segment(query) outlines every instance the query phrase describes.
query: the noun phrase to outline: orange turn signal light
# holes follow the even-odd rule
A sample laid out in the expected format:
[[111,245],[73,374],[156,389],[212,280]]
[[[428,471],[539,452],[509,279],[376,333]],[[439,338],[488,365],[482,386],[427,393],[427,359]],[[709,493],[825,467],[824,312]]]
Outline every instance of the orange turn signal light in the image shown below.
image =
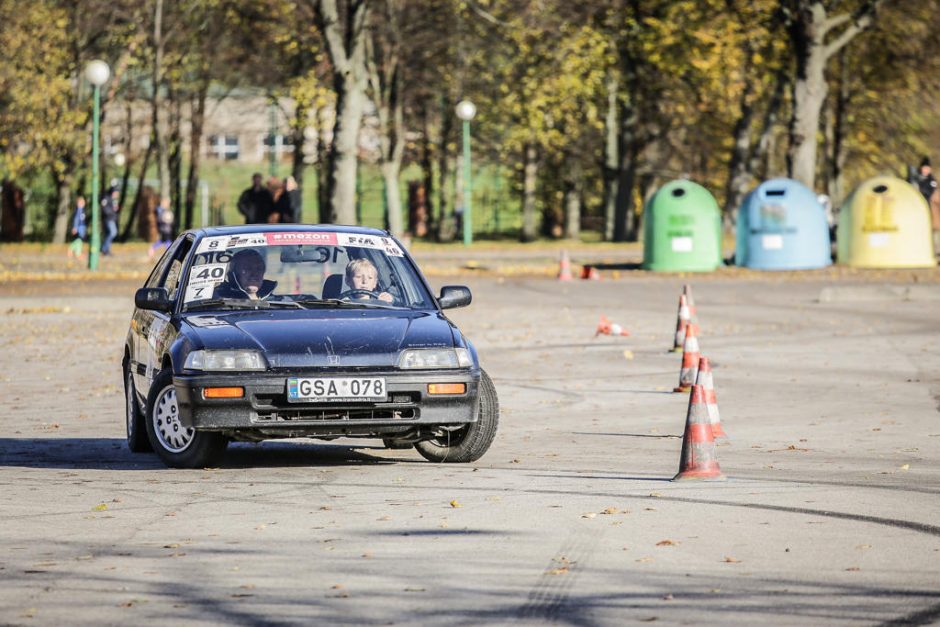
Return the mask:
[[466,393],[466,383],[438,383],[436,384],[428,384],[428,395],[445,395],[462,394]]
[[208,387],[203,389],[203,397],[207,399],[214,398],[240,398],[244,396],[244,387]]

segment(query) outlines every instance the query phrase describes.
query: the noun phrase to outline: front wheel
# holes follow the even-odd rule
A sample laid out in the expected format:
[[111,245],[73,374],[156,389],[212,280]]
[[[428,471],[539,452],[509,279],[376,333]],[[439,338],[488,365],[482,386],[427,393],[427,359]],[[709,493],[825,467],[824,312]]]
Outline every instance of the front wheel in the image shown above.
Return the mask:
[[478,418],[476,422],[448,430],[434,438],[416,443],[415,448],[426,459],[433,462],[466,463],[480,459],[490,446],[496,434],[499,417],[499,405],[495,386],[485,371],[481,371]]
[[154,379],[148,398],[146,422],[148,436],[153,449],[167,466],[175,468],[203,468],[211,465],[220,460],[227,445],[227,438],[218,433],[197,431],[183,426],[179,418],[179,410],[171,370],[165,368]]

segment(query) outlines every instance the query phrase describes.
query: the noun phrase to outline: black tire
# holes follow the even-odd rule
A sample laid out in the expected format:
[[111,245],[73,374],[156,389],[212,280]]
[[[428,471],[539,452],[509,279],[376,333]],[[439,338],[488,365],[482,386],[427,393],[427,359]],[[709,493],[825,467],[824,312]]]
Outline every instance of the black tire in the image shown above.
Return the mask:
[[387,449],[398,450],[405,450],[413,448],[413,443],[404,441],[397,440],[389,438],[382,439],[384,445]]
[[183,428],[179,421],[171,370],[165,368],[155,377],[148,397],[146,419],[147,432],[152,448],[167,466],[175,468],[202,468],[213,465],[220,460],[229,441],[222,434]]
[[466,463],[475,461],[481,458],[489,448],[496,434],[499,417],[499,405],[495,386],[485,371],[481,371],[478,420],[436,438],[415,443],[415,448],[427,461],[451,463]]
[[126,428],[126,440],[129,450],[135,453],[144,453],[153,451],[147,432],[144,415],[140,408],[136,390],[129,367],[125,367],[124,373],[125,393]]

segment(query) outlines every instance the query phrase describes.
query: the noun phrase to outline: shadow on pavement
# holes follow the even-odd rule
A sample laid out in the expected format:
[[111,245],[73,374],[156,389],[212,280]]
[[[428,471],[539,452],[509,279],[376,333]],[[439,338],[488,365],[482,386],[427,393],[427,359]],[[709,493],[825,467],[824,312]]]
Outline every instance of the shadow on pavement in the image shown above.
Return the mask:
[[[154,453],[135,454],[128,451],[124,438],[0,438],[0,467],[125,470],[166,469],[164,465]],[[398,457],[403,452],[393,453],[380,446],[372,447],[324,444],[266,442],[261,444],[232,443],[227,450],[221,464],[221,468],[229,468],[354,465],[369,464],[392,464],[419,460],[417,453],[412,451],[415,459]],[[364,447],[388,453],[389,458],[378,457],[363,451]]]

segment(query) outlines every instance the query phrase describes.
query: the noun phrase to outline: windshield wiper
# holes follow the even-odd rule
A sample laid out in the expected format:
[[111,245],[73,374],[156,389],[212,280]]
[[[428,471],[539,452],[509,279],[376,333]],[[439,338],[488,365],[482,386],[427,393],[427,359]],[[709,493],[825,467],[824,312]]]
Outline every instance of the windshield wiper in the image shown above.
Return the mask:
[[186,306],[186,311],[192,311],[198,309],[218,307],[227,307],[239,309],[265,309],[273,307],[282,307],[301,308],[301,305],[292,301],[277,301],[259,300],[236,298],[212,298],[214,299],[201,300],[190,304]]

